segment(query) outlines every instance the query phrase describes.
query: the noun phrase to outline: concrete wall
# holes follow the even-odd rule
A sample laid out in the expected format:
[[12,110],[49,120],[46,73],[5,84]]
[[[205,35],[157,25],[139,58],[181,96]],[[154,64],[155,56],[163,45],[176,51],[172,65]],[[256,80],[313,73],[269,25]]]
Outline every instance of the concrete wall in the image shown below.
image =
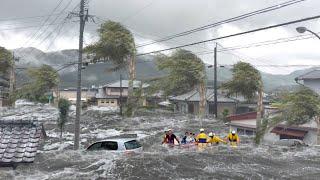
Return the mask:
[[97,101],[97,105],[100,107],[118,107],[119,103],[118,105],[118,100],[116,99],[98,99]]
[[314,79],[307,79],[309,80],[304,80],[304,85],[315,91],[316,93],[320,94],[320,80],[318,79],[312,80]]

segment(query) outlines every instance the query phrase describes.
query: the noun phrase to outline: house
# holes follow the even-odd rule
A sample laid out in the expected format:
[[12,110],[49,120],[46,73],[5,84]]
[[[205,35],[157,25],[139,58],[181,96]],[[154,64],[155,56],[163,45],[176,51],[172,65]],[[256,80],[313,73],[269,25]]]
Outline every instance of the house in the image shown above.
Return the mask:
[[[277,141],[281,139],[299,139],[304,141],[305,143],[310,144],[317,144],[317,123],[314,121],[310,121],[310,122],[302,125],[296,126],[297,125],[288,126],[284,123],[281,123],[277,125],[266,133],[263,138],[265,142],[273,142]],[[236,130],[239,135],[255,135],[256,131],[256,122],[257,112],[250,112],[248,113],[247,113],[232,115],[228,117],[230,128]]]
[[320,94],[320,70],[314,70],[307,73],[295,78],[295,80],[298,84],[302,84],[307,87],[311,89],[317,93]]
[[[247,99],[240,95],[236,96],[232,96],[229,98],[235,99],[237,101],[236,114],[240,114],[250,112],[255,111],[257,107],[257,98],[253,99],[252,101],[248,101]],[[270,101],[268,99],[266,94],[264,92],[263,95],[263,104],[264,106],[268,106],[270,103]]]
[[35,159],[41,138],[45,136],[45,132],[42,125],[37,121],[29,120],[31,121],[21,120],[0,120],[0,166],[11,166],[15,167],[18,163],[32,163]]
[[[77,103],[76,102],[77,92],[77,88],[66,88],[64,89],[60,89],[58,93],[54,92],[53,93],[54,98],[57,98],[59,94],[60,98],[63,98],[68,100],[73,104]],[[82,88],[81,95],[81,100],[82,102],[86,102],[92,98],[95,98],[96,94],[97,94],[98,90],[97,88]]]
[[[111,83],[105,85],[99,88],[97,93],[96,96],[98,106],[102,107],[104,106],[115,107],[119,107],[120,103],[120,94],[121,96],[121,102],[125,103],[127,101],[128,95],[129,80],[122,80],[121,83],[118,81]],[[148,87],[150,85],[146,84],[141,84],[141,81],[133,81],[133,86],[134,90],[140,88],[141,86],[143,90],[144,89]],[[122,93],[119,92],[122,91]],[[146,102],[143,103],[146,104]]]
[[[199,92],[197,90],[193,90],[184,94],[168,98],[174,105],[174,111],[177,112],[187,113],[194,114],[198,114],[199,110],[199,106],[200,96]],[[222,114],[222,112],[226,109],[228,110],[229,114],[234,114],[236,109],[236,100],[226,97],[222,95],[218,94],[218,105],[217,103],[218,116]],[[209,114],[214,114],[214,90],[212,89],[207,89],[206,94],[207,105],[206,110],[206,114],[211,115]]]

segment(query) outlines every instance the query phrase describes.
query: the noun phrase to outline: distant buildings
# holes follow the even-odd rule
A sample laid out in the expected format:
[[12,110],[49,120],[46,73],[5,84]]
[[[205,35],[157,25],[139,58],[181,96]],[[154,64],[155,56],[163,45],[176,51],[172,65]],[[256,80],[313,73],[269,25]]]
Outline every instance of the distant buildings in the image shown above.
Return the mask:
[[[126,103],[128,97],[128,93],[129,81],[127,80],[122,80],[122,83],[119,81],[107,84],[99,88],[98,92],[95,97],[96,97],[97,101],[97,105],[101,107],[109,106],[114,107],[119,107],[120,103],[120,97],[122,103]],[[134,90],[135,90],[141,87],[143,89],[147,88],[150,85],[146,84],[140,84],[143,82],[139,81],[135,81],[134,80],[133,85]],[[121,95],[120,93],[121,89],[122,91]],[[143,103],[146,104],[146,102]]]
[[[76,88],[67,88],[59,90],[59,92],[53,92],[53,95],[56,100],[58,96],[61,98],[67,99],[68,100],[73,104],[77,103],[76,102],[77,90]],[[91,99],[95,97],[98,91],[98,89],[96,88],[82,88],[81,95],[81,100],[82,102],[86,102]]]
[[[277,141],[281,139],[299,139],[304,141],[305,143],[310,144],[317,144],[317,123],[313,120],[308,123],[302,125],[296,126],[295,125],[289,126],[283,123],[281,123],[277,125],[266,133],[263,139],[267,142],[273,142]],[[232,115],[228,117],[230,128],[236,130],[239,135],[255,135],[256,131],[256,121],[257,113],[255,112],[250,112],[248,113]]]
[[317,93],[320,94],[320,70],[314,70],[295,78],[295,79],[298,84],[302,84],[307,87],[311,89]]
[[4,73],[0,72],[0,107],[8,106],[9,104],[9,90],[10,82],[9,73]]
[[[177,112],[187,113],[194,114],[198,114],[199,112],[199,106],[200,96],[198,90],[194,90],[187,93],[169,98],[169,99],[174,105],[174,111]],[[228,110],[229,115],[230,114],[234,114],[236,111],[236,105],[237,101],[234,99],[226,97],[223,95],[218,94],[218,107],[217,105],[218,112],[218,116],[220,116],[224,110]],[[210,115],[214,114],[214,90],[212,89],[207,89],[206,98],[207,102],[206,115]]]

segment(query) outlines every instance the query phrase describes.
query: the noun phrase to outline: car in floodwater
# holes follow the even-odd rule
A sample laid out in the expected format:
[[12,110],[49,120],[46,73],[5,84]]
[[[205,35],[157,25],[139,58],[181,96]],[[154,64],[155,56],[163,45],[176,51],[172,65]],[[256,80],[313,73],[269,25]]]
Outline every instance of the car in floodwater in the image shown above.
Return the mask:
[[298,147],[309,146],[306,143],[301,140],[297,139],[282,139],[278,141],[273,144],[277,145],[291,147]]
[[132,153],[138,153],[142,152],[143,149],[141,145],[136,139],[128,138],[119,138],[117,139],[110,139],[99,141],[96,142],[90,145],[86,150],[89,151],[98,151],[102,150],[119,152]]

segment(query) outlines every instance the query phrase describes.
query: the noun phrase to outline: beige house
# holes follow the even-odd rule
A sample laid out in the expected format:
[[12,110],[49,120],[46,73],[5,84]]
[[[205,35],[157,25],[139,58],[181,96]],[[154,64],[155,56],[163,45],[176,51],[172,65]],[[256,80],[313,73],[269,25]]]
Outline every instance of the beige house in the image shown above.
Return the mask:
[[[128,94],[128,89],[129,81],[127,80],[122,80],[122,83],[119,82],[121,81],[117,81],[112,83],[107,84],[103,86],[98,89],[98,93],[96,94],[97,104],[98,106],[103,107],[119,107],[120,103],[120,95],[122,95],[121,99],[124,104],[127,100]],[[139,81],[134,81],[133,84],[133,88],[136,89],[140,88],[141,84],[141,82]],[[143,83],[142,88],[146,88],[150,85],[146,84],[144,84]],[[120,93],[120,91],[122,88],[122,93]]]
[[[67,99],[68,100],[73,104],[77,103],[76,102],[77,90],[76,88],[69,88],[65,89],[59,90],[58,95],[57,92],[53,92],[53,95],[55,99],[59,96],[61,98]],[[97,89],[93,88],[89,89],[90,88],[82,88],[81,95],[81,101],[83,102],[87,102],[89,99],[94,98],[95,98],[96,92],[97,94]]]

